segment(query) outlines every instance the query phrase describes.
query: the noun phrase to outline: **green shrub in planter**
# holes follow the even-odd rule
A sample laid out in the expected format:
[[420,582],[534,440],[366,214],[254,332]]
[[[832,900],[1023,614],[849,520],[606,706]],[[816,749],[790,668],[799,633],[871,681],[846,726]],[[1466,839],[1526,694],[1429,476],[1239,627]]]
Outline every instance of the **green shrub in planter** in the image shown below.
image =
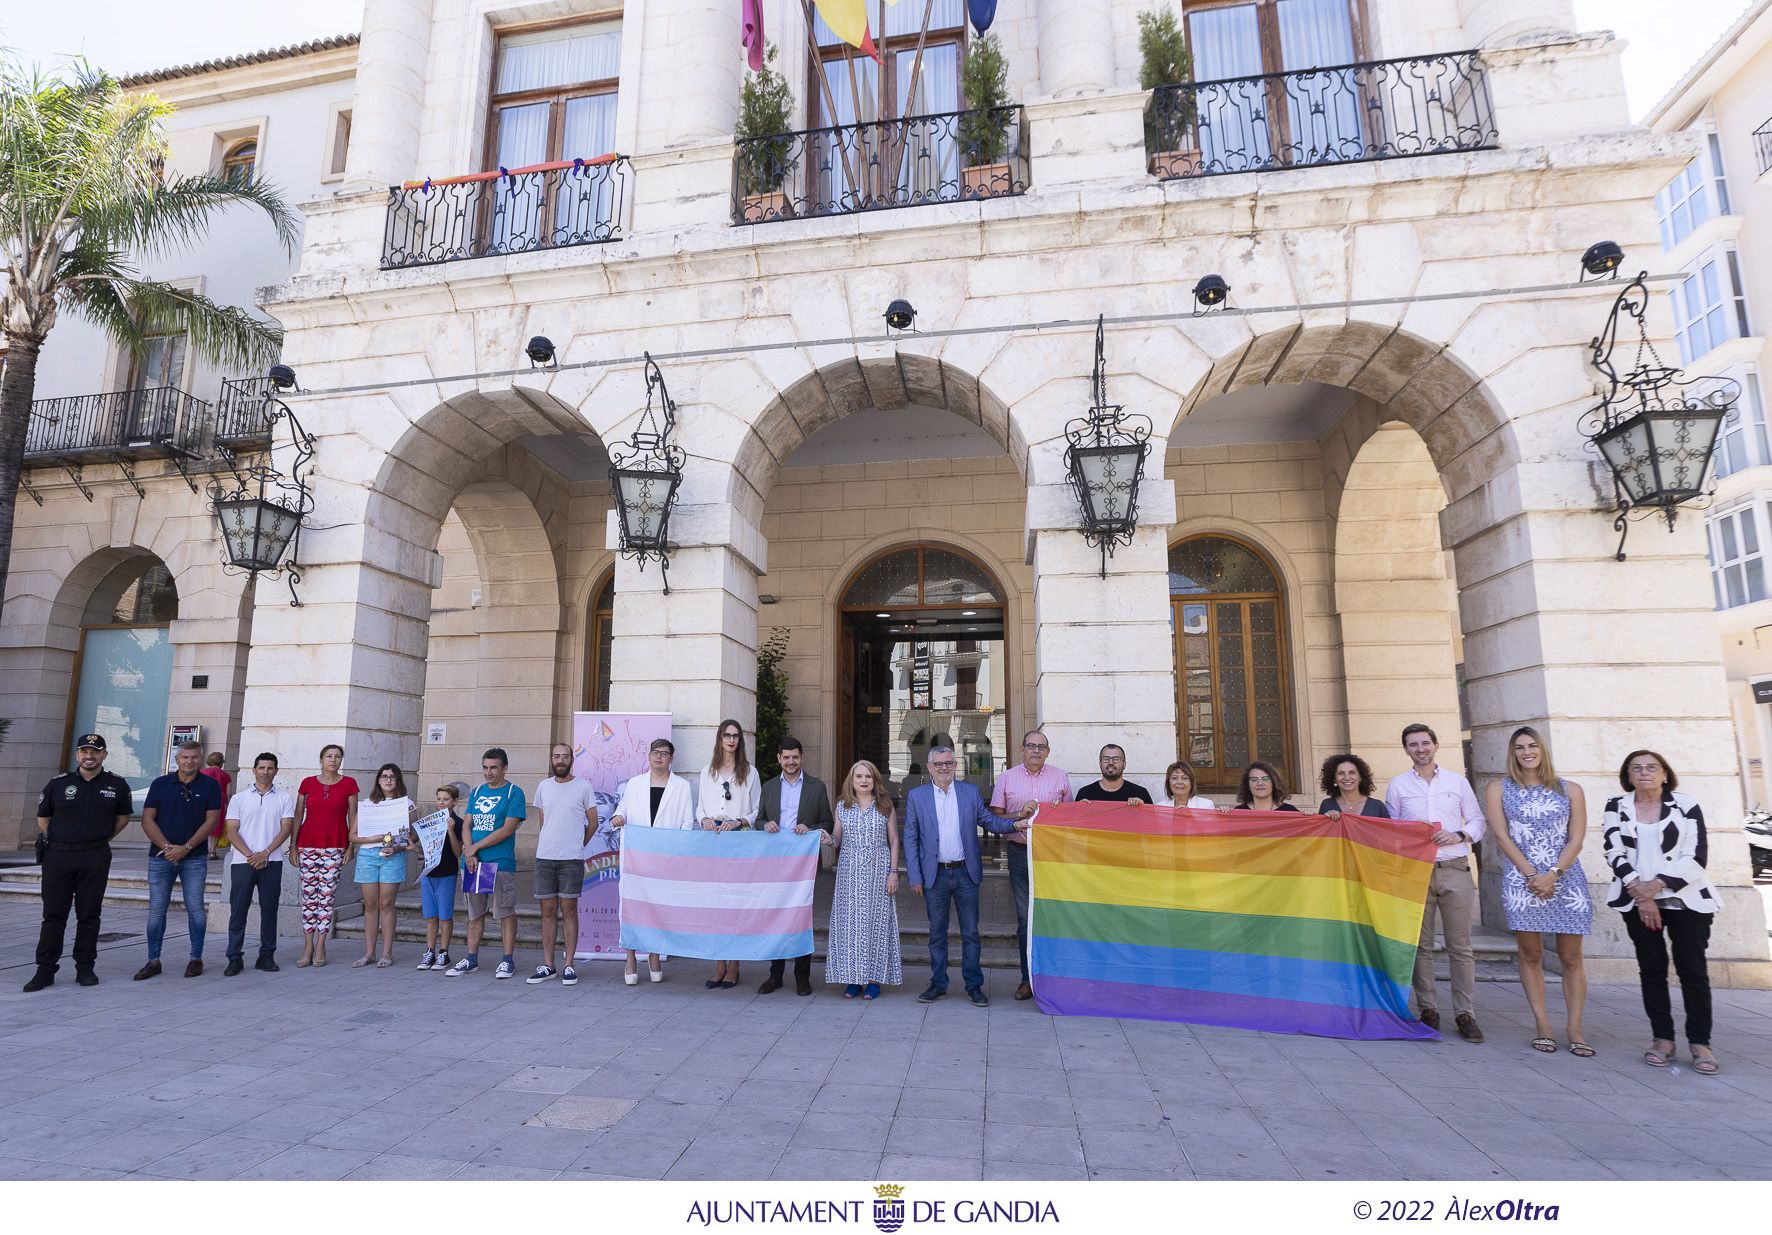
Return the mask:
[[1008,109],[1010,102],[1007,81],[1007,64],[996,35],[986,35],[969,45],[961,66],[961,90],[968,111],[960,118],[959,137],[966,163],[972,167],[1003,163],[1008,152],[1009,130],[1013,117]]
[[738,175],[741,192],[747,197],[779,192],[798,159],[793,152],[794,140],[791,134],[794,101],[790,85],[784,77],[772,67],[779,49],[773,44],[767,46],[764,69],[747,75],[741,89],[740,108],[734,134],[740,143],[738,151]]
[[[1171,8],[1161,8],[1138,15],[1141,62],[1140,85],[1145,91],[1182,84],[1191,79],[1191,59],[1179,21]],[[1145,123],[1147,150],[1154,153],[1182,150],[1194,147],[1193,132],[1196,114],[1196,101],[1191,94],[1174,92],[1161,99],[1155,95],[1147,107]]]

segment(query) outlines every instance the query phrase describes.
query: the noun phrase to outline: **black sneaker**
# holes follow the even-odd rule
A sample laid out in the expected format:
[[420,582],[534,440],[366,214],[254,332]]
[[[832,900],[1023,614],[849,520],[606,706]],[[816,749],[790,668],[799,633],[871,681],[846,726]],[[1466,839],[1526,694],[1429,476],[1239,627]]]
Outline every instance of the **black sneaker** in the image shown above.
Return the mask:
[[241,973],[244,967],[242,958],[238,957],[233,957],[228,960],[223,972],[224,977],[235,976]]
[[526,980],[526,984],[540,984],[557,977],[556,972],[552,967],[545,965],[537,965],[534,971]]
[[978,1007],[989,1007],[989,1000],[981,988],[974,988],[967,992],[968,997],[972,1005]]
[[269,972],[280,972],[280,967],[271,956],[261,956],[255,963],[255,968],[262,971]]
[[918,996],[917,1001],[924,1004],[931,1004],[944,996],[946,992],[932,984]]
[[38,970],[34,975],[23,987],[23,993],[34,993],[54,984],[55,978],[53,971]]
[[82,969],[77,972],[76,983],[82,987],[91,987],[99,984],[99,980],[95,972],[91,969]]

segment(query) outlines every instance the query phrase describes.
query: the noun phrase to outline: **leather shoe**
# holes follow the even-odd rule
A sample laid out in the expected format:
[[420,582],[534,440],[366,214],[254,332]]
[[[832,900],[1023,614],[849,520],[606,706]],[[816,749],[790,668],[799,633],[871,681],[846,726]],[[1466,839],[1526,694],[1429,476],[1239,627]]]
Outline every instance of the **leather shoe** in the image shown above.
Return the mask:
[[133,975],[133,980],[138,981],[149,979],[162,974],[162,963],[157,960],[149,960]]
[[261,956],[255,963],[255,968],[262,971],[269,972],[280,972],[280,967],[271,956]]
[[54,984],[54,972],[38,970],[34,975],[23,987],[23,993],[34,993]]
[[781,988],[783,984],[782,979],[772,975],[763,981],[758,988],[758,994],[769,994]]
[[1438,1031],[1441,1023],[1437,1008],[1428,1007],[1420,1009],[1419,1018],[1420,1022],[1431,1029]]
[[1018,987],[1013,997],[1019,1001],[1030,1000],[1033,996],[1033,992],[1031,986],[1028,982],[1023,982]]
[[92,968],[77,970],[76,984],[82,987],[91,987],[99,984],[99,980]]
[[800,996],[810,996],[813,992],[813,988],[809,979],[796,979],[796,993]]
[[989,1000],[981,988],[974,988],[967,992],[968,997],[973,1006],[982,1007],[989,1007]]
[[242,958],[234,957],[228,960],[223,972],[224,977],[229,976],[235,976],[241,973],[244,967]]
[[193,978],[201,975],[204,970],[204,965],[202,959],[191,959],[188,963],[184,975],[187,978]]
[[1483,1043],[1485,1039],[1472,1014],[1468,1013],[1459,1013],[1456,1017],[1456,1024],[1460,1034],[1466,1042]]
[[932,984],[917,997],[917,1002],[924,1004],[931,1004],[944,996],[946,992]]

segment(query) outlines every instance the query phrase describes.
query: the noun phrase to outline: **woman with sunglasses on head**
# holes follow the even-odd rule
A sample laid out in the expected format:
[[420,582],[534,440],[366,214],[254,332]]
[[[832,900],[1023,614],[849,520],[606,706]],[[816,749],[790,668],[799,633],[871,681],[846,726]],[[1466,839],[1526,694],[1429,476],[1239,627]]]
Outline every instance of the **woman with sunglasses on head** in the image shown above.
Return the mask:
[[289,863],[298,870],[304,946],[296,967],[325,966],[327,937],[333,926],[336,890],[358,809],[359,787],[354,778],[341,774],[343,747],[329,743],[321,749],[319,774],[301,780],[297,793],[294,840],[289,847]]
[[[418,809],[408,794],[400,767],[392,762],[380,766],[367,804],[360,805],[352,840],[355,851],[354,879],[361,891],[364,916],[364,955],[352,963],[352,968],[390,968],[395,936],[396,896],[406,874],[411,822]],[[376,955],[378,934],[383,941],[379,960]]]
[[[748,762],[743,731],[738,720],[728,718],[718,726],[711,762],[700,774],[697,813],[700,825],[705,830],[721,832],[750,828],[755,822],[760,807],[762,778]],[[703,983],[707,989],[734,988],[740,980],[739,961],[717,960],[714,976]]]
[[1686,1015],[1685,1026],[1695,1073],[1714,1076],[1720,1069],[1711,1049],[1712,1005],[1706,957],[1711,925],[1720,902],[1707,873],[1708,839],[1702,809],[1691,796],[1677,791],[1678,777],[1666,760],[1653,750],[1636,750],[1620,766],[1619,781],[1625,792],[1607,801],[1603,820],[1604,857],[1613,874],[1607,903],[1620,912],[1637,954],[1642,995],[1655,1040],[1642,1058],[1651,1067],[1666,1068],[1675,1058],[1675,1033],[1667,976],[1670,947]]
[[1238,787],[1236,810],[1251,810],[1296,812],[1298,808],[1285,801],[1286,789],[1279,771],[1273,766],[1263,761],[1254,761],[1247,766]]

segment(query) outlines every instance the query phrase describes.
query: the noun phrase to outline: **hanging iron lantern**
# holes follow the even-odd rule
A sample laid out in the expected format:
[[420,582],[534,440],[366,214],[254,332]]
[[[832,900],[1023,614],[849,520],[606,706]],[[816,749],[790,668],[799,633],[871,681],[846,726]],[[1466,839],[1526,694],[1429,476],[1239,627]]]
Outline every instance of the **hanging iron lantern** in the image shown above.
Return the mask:
[[1066,453],[1067,475],[1080,504],[1085,540],[1102,550],[1101,576],[1105,579],[1107,559],[1118,544],[1129,544],[1136,528],[1137,498],[1149,445],[1151,422],[1141,414],[1126,415],[1122,406],[1107,404],[1105,386],[1104,320],[1098,317],[1093,378],[1093,403],[1087,415],[1072,420],[1065,429],[1069,444]]

